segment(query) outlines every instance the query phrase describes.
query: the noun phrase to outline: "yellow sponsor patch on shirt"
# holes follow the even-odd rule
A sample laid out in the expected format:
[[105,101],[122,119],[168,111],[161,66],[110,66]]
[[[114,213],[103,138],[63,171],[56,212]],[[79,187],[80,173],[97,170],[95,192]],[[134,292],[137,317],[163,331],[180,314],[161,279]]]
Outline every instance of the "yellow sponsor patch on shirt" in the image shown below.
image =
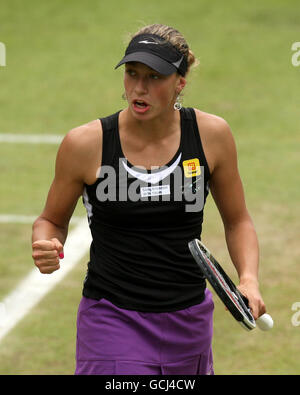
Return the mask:
[[200,163],[198,158],[193,158],[195,159],[191,159],[183,161],[183,165],[185,177],[190,178],[194,176],[198,176],[201,174],[201,170]]

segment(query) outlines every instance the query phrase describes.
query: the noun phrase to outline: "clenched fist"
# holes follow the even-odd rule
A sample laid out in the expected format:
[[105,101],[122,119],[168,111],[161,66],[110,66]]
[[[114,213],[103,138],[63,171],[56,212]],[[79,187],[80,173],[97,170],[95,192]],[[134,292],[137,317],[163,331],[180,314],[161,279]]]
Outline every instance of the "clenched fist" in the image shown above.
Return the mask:
[[32,257],[35,264],[41,273],[46,274],[50,274],[60,268],[60,259],[64,258],[63,250],[63,246],[59,240],[54,238],[50,240],[39,240],[35,241],[32,245]]

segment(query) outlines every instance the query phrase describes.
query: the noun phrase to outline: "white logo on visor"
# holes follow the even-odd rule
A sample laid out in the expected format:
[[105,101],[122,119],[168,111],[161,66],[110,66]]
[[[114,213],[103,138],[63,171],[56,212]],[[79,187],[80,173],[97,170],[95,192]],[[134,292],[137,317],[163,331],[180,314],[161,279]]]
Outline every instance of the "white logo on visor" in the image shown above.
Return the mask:
[[137,42],[139,43],[148,44],[153,44],[158,45],[158,43],[153,41],[153,42],[145,40]]
[[123,165],[127,172],[134,177],[144,182],[155,184],[159,182],[171,174],[175,169],[180,161],[181,157],[181,152],[177,159],[171,166],[156,173],[149,174],[147,173],[143,173],[136,171],[131,168],[129,168],[125,162],[122,162]]

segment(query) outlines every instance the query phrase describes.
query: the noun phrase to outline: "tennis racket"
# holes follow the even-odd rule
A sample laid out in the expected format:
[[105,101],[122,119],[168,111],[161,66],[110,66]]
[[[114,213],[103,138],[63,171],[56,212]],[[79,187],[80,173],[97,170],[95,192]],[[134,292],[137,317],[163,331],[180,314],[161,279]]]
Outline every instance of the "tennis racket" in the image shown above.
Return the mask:
[[273,321],[270,315],[264,314],[255,321],[255,320],[249,308],[248,302],[247,298],[243,295],[241,293],[210,252],[200,240],[195,239],[188,243],[189,250],[200,268],[203,275],[209,282],[215,291],[232,315],[245,329],[250,331],[256,327],[256,323],[262,330],[267,330],[271,329],[273,325]]

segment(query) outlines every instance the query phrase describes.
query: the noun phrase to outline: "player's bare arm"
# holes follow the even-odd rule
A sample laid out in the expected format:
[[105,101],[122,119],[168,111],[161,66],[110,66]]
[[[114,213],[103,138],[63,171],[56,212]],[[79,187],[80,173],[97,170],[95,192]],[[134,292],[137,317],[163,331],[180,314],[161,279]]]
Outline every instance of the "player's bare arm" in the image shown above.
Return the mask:
[[89,184],[95,182],[97,175],[97,171],[100,165],[102,148],[101,127],[99,119],[71,130],[66,136],[61,144],[57,154],[54,179],[50,188],[45,206],[43,211],[33,224],[32,243],[32,256],[36,265],[42,273],[51,273],[59,268],[59,258],[63,258],[63,246],[67,237],[69,221],[73,213],[79,198],[82,195],[84,184]]
[[254,317],[256,318],[265,312],[265,307],[259,292],[258,283],[259,251],[257,236],[253,223],[246,206],[243,188],[238,169],[237,153],[235,143],[229,126],[225,120],[216,116],[198,111],[197,118],[201,135],[203,139],[204,148],[211,172],[210,189],[221,216],[224,225],[225,235],[229,253],[238,273],[240,282],[239,289],[248,297],[250,306],[253,312]]

